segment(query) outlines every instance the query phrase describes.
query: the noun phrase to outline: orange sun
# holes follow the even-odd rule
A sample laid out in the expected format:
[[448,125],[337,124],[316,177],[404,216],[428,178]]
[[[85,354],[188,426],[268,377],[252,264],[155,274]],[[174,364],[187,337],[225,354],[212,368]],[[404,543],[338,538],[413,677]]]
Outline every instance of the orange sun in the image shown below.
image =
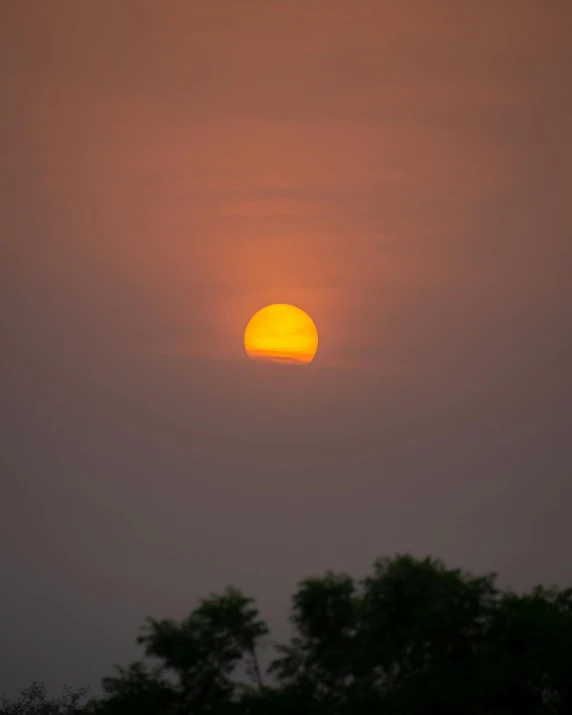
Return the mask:
[[314,359],[318,346],[318,333],[315,325],[310,316],[298,307],[287,304],[272,304],[258,311],[250,320],[246,328],[244,336],[244,345],[249,358],[254,359],[301,364],[308,364]]

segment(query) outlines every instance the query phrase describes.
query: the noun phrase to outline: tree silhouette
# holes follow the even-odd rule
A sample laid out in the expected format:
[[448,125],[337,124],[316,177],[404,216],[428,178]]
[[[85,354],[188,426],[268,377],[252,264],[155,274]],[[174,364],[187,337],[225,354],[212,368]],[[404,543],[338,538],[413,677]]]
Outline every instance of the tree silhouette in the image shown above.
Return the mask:
[[34,682],[29,687],[22,691],[17,699],[9,700],[4,697],[0,698],[0,715],[75,715],[85,709],[88,692],[87,688],[76,690],[65,688],[60,696],[54,699],[48,698],[46,686],[42,683]]
[[[221,712],[251,690],[261,690],[263,685],[261,672],[256,650],[259,639],[267,634],[267,627],[259,618],[252,601],[235,588],[229,588],[221,595],[212,595],[206,599],[182,621],[149,619],[138,641],[144,647],[146,655],[161,664],[152,670],[139,661],[126,669],[119,668],[115,676],[104,679],[105,698],[92,706],[92,711],[112,715],[121,714],[155,715],[163,713]],[[234,677],[241,664],[254,684],[249,688],[247,683],[242,683]]]
[[[538,587],[523,595],[498,588],[494,574],[477,577],[431,559],[417,559],[406,555],[377,561],[371,573],[360,582],[345,574],[326,573],[323,577],[303,580],[293,595],[291,617],[294,633],[289,643],[276,646],[276,656],[263,679],[257,653],[261,640],[269,633],[253,601],[234,588],[205,599],[182,621],[149,619],[139,639],[147,658],[159,664],[154,668],[139,661],[104,680],[104,696],[86,706],[85,712],[100,715],[298,715],[419,715],[429,713],[448,715],[555,715],[572,713],[572,689],[569,670],[572,659],[572,590]],[[0,715],[70,715],[78,710],[11,708]]]

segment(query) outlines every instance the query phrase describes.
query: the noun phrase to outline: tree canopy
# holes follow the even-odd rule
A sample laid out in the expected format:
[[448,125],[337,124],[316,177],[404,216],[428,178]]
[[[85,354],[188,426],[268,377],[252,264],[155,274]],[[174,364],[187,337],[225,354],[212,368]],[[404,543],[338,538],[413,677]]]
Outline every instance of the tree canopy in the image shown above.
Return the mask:
[[[321,577],[301,581],[292,599],[291,618],[294,633],[289,643],[274,645],[275,655],[268,667],[262,668],[259,659],[260,646],[269,640],[269,632],[252,599],[233,587],[204,599],[184,620],[148,620],[138,639],[145,657],[103,680],[104,695],[77,710],[37,710],[37,715],[62,715],[81,711],[95,715],[258,715],[295,713],[301,715],[363,715],[370,714],[405,715],[436,713],[443,715],[540,715],[572,712],[572,688],[568,671],[572,662],[572,590],[539,587],[521,595],[497,586],[495,574],[477,576],[446,567],[441,561],[404,555],[377,561],[368,577],[358,581],[348,575],[329,572]],[[36,715],[32,710],[4,708],[0,715]]]
[[66,687],[61,694],[52,700],[48,696],[46,687],[43,683],[34,682],[29,687],[22,691],[17,699],[9,700],[4,697],[0,697],[0,715],[76,715],[86,709],[87,705],[88,689],[84,687],[76,691]]

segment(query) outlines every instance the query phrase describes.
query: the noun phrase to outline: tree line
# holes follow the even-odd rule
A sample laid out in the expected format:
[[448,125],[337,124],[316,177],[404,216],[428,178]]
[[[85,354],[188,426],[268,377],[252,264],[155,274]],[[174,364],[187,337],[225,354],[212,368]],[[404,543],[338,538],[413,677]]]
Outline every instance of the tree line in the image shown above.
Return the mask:
[[401,555],[376,561],[369,575],[361,580],[333,571],[301,582],[292,597],[291,616],[293,635],[288,643],[273,646],[275,655],[268,667],[261,666],[260,649],[269,640],[269,631],[253,600],[234,587],[204,599],[182,620],[148,619],[138,638],[144,656],[103,680],[103,695],[89,699],[86,691],[65,691],[59,698],[49,699],[43,686],[35,683],[16,700],[0,702],[0,715],[360,715],[535,715],[572,713],[572,589],[537,587],[522,594],[498,587],[495,574],[479,576],[445,566],[441,561]]

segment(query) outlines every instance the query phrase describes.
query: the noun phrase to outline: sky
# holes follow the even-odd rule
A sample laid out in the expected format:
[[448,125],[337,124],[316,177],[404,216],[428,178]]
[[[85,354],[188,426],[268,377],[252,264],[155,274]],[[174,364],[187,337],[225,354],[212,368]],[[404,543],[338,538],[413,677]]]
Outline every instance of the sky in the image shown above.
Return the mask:
[[[0,318],[1,323],[0,608],[0,692],[11,694],[32,681],[97,687],[101,677],[140,654],[134,641],[145,617],[182,617],[207,594],[232,583],[255,596],[277,639],[285,637],[290,595],[301,578],[335,568],[362,577],[376,557],[409,552],[479,572],[497,571],[501,582],[522,589],[539,581],[571,585],[572,499],[572,295],[571,130],[572,5],[566,0],[330,0],[4,0],[0,7]],[[251,363],[243,350],[243,332],[252,314],[269,303],[293,303],[308,312],[319,330],[320,346],[313,364],[303,367]]]

